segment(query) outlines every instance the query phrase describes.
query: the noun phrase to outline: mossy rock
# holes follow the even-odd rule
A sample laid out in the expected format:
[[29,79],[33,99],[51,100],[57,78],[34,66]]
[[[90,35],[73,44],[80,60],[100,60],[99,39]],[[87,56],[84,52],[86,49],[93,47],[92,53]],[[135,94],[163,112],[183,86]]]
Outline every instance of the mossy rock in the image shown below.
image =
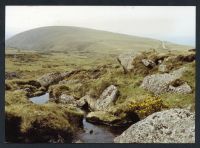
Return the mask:
[[91,112],[86,116],[86,120],[89,122],[96,124],[103,124],[111,126],[120,126],[129,124],[129,120],[128,122],[126,119],[125,113],[123,117],[122,116],[118,117],[120,116],[116,116],[108,112],[104,111],[94,111],[96,112]]

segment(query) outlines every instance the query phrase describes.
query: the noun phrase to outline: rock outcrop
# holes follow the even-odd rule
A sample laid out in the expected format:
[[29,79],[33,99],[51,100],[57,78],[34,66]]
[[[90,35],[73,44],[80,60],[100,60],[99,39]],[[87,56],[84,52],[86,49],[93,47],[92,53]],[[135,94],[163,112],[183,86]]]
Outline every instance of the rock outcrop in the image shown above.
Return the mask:
[[37,80],[42,86],[47,87],[50,85],[57,83],[62,80],[62,78],[61,73],[57,72],[53,73],[49,73],[44,75],[38,79]]
[[76,103],[78,107],[85,108],[91,110],[95,110],[95,108],[96,100],[89,95],[86,95],[84,96],[78,100],[77,101]]
[[118,90],[116,86],[112,85],[111,85],[105,89],[102,93],[98,99],[95,99],[89,95],[85,95],[85,96],[81,98],[76,102],[79,107],[82,107],[87,106],[88,109],[94,111],[105,111],[107,110],[109,106],[113,105],[116,100],[118,96]]
[[117,57],[118,62],[122,65],[123,68],[125,73],[130,72],[134,67],[132,63],[135,57],[136,56],[133,56],[129,54],[121,54],[123,55],[119,55],[118,59]]
[[[169,88],[170,84],[177,80],[178,78],[179,80],[185,71],[187,69],[184,67],[169,73],[159,74],[155,74],[147,76],[144,78],[142,83],[141,86],[143,88],[154,93],[154,94],[158,94],[170,91],[173,90]],[[180,86],[182,91],[185,90],[186,90],[186,91],[182,93],[188,93],[190,92],[187,85],[187,90],[186,89],[186,85],[183,86]],[[180,90],[180,88],[175,88],[177,89],[173,89],[174,90]],[[184,88],[184,89],[181,88],[185,87]],[[173,91],[176,92],[178,91]]]
[[113,104],[116,100],[117,99],[118,91],[117,87],[113,85],[111,85],[105,89],[99,98],[96,102],[95,106],[96,110],[106,110],[108,106]]
[[127,124],[127,120],[125,118],[124,120],[120,117],[114,115],[108,112],[104,111],[94,111],[96,112],[91,112],[86,116],[86,120],[89,122],[97,124],[102,124],[114,126],[118,126]]
[[123,67],[124,73],[128,73],[130,72],[132,73],[146,75],[156,70],[157,69],[157,65],[160,64],[159,61],[163,61],[167,56],[166,55],[162,55],[158,53],[154,50],[154,51],[147,52],[143,52],[134,54],[125,54],[119,55],[119,57],[117,59],[121,66]]
[[192,88],[185,82],[185,83],[177,87],[175,87],[171,85],[169,85],[169,89],[167,89],[171,92],[183,94],[187,94],[192,92]]
[[169,109],[171,110],[167,110],[155,113],[142,120],[131,126],[119,136],[114,139],[115,144],[116,143],[194,143],[195,141],[195,114],[187,110],[181,109]]
[[152,68],[156,65],[154,62],[154,61],[146,59],[143,59],[141,60],[143,64],[147,67]]
[[53,73],[49,73],[44,75],[38,79],[37,80],[42,86],[47,87],[53,84],[57,83],[63,79],[65,75],[64,73],[64,75],[59,72],[55,72]]

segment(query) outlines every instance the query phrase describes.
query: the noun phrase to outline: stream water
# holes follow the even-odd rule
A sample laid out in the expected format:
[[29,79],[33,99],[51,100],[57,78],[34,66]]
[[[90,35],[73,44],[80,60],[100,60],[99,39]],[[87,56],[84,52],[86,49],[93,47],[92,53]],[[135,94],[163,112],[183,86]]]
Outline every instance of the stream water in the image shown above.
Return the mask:
[[49,100],[49,93],[47,93],[43,95],[30,98],[30,102],[31,101],[36,104],[43,104],[48,102]]
[[127,127],[111,127],[103,125],[98,125],[87,122],[85,118],[83,120],[83,131],[77,133],[76,137],[74,138],[74,142],[79,141],[83,142],[84,143],[113,143],[113,139],[117,136],[121,134]]
[[[118,127],[112,128],[108,126],[100,125],[93,124],[86,121],[86,120],[84,116],[83,123],[83,130],[80,130],[75,136],[73,140],[73,142],[80,141],[84,143],[113,143],[113,139],[117,136],[121,134],[127,127]],[[31,101],[36,104],[43,104],[48,102],[49,98],[49,94],[47,92],[46,94],[39,96],[30,98],[30,102]]]

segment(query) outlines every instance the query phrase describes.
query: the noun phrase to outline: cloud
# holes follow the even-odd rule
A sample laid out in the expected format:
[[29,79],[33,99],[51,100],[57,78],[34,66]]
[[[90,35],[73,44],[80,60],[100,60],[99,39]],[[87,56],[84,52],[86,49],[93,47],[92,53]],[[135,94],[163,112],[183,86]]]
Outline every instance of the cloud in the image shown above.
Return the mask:
[[6,39],[20,32],[31,29],[44,26],[76,26],[96,29],[109,31],[133,35],[155,38],[161,40],[176,41],[177,43],[195,45],[195,7],[191,6],[6,6]]

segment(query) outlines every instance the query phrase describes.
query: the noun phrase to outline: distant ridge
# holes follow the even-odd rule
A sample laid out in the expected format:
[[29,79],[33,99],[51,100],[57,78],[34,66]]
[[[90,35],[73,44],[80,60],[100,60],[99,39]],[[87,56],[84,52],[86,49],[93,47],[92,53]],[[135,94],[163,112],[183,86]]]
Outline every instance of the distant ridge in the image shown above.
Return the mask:
[[[161,41],[159,40],[122,34],[86,28],[77,27],[69,26],[50,26],[46,27],[43,27],[30,30],[20,33],[6,40],[6,48],[13,48],[26,50],[49,51],[94,51],[98,52],[103,51],[112,51],[117,52],[123,50],[123,51],[138,50],[144,50],[152,48],[159,48]],[[182,45],[172,44],[174,43],[165,42],[165,46],[171,48],[172,50],[177,49],[177,50],[182,49],[189,49],[192,47]]]

